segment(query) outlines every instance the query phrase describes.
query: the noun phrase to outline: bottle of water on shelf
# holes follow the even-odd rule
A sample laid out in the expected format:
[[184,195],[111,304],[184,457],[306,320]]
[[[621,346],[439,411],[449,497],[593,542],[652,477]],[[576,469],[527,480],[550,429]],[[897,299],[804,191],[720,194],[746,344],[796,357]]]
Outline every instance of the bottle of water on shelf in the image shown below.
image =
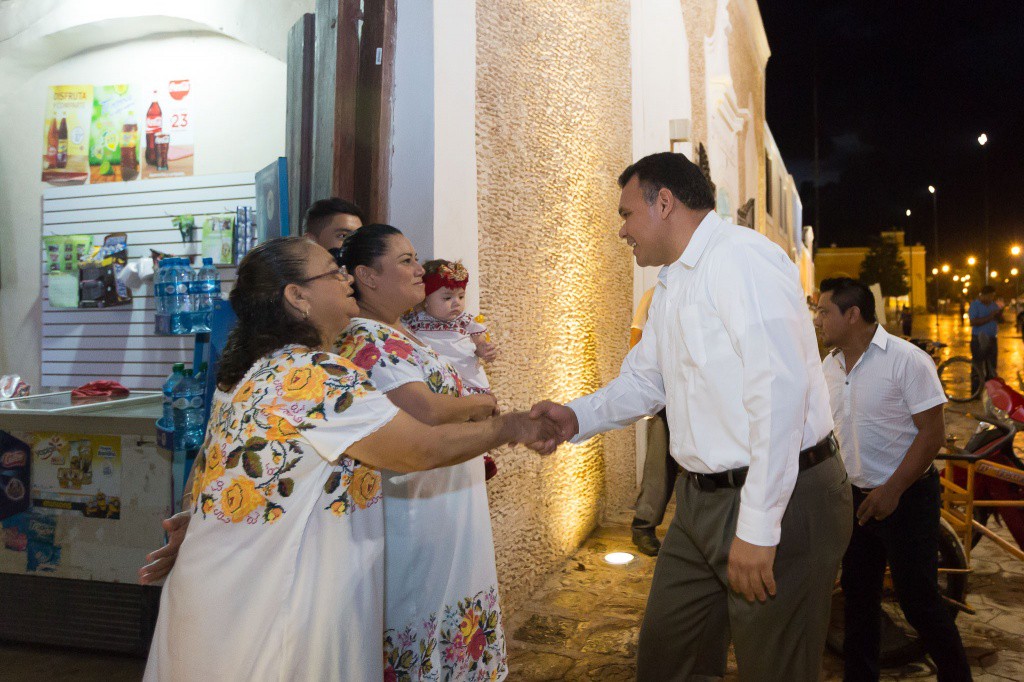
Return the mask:
[[171,334],[190,334],[192,329],[192,304],[189,291],[192,276],[190,264],[187,258],[180,258],[172,269],[170,278],[174,288],[171,305]]
[[[197,376],[193,376],[188,379],[186,390],[188,405],[184,412],[184,446],[186,450],[198,450],[202,444],[205,429],[204,418],[204,386]],[[204,371],[201,366],[199,371]]]
[[210,325],[215,301],[220,297],[221,290],[219,273],[211,258],[203,258],[203,266],[197,271],[194,281],[194,289],[195,293],[193,304],[195,315],[195,323],[192,331],[199,332],[207,332],[211,331]]
[[175,386],[184,377],[184,363],[175,363],[172,368],[172,372],[162,387],[163,397],[163,410],[159,425],[163,428],[169,430],[173,428],[174,421],[173,406],[173,391]]
[[193,382],[193,373],[191,369],[183,369],[182,378],[172,387],[172,407],[174,438],[174,451],[183,451],[187,448],[186,427],[186,413],[190,406],[190,386]]
[[164,290],[166,275],[169,271],[170,258],[163,258],[158,263],[153,275],[153,290],[155,311],[159,316],[167,313],[167,298]]

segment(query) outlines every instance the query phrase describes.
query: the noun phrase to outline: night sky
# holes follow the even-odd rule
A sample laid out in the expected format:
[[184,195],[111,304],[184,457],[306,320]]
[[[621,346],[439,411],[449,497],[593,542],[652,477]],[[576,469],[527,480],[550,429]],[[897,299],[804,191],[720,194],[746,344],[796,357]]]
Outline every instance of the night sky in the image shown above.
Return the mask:
[[[960,268],[968,253],[984,257],[983,215],[985,180],[983,153],[987,153],[992,267],[1008,267],[1010,243],[1024,243],[1024,4],[1019,0],[981,1],[761,0],[760,5],[772,54],[767,65],[767,119],[788,168],[800,188],[805,223],[815,226],[818,246],[863,246],[882,229],[909,226],[910,240],[926,244],[931,264],[933,217],[929,183],[938,187],[939,250],[942,260]],[[813,73],[816,60],[819,73],[820,225],[815,224],[813,180]],[[990,139],[984,152],[976,139],[984,131]]]

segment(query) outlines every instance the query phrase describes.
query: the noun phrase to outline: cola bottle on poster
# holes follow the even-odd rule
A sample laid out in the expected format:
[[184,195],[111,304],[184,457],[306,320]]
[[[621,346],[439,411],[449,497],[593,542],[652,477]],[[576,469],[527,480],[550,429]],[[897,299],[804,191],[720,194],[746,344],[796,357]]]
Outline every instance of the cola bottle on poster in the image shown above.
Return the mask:
[[162,110],[158,101],[158,95],[157,90],[153,90],[153,100],[146,114],[146,144],[145,155],[146,163],[151,166],[157,166],[157,161],[156,136],[163,132],[163,117]]

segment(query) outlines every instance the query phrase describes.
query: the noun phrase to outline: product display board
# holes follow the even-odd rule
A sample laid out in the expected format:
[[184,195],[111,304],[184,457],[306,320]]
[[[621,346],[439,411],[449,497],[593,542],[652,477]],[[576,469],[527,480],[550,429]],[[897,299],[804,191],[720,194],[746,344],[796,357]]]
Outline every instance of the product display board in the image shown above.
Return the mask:
[[[150,255],[150,249],[178,256],[202,256],[203,228],[207,216],[219,216],[255,202],[254,174],[242,173],[152,180],[143,183],[123,182],[81,186],[48,188],[43,195],[43,236],[91,235],[95,243],[101,243],[105,235],[115,230],[127,234],[129,260]],[[116,379],[129,389],[159,390],[175,362],[191,363],[194,341],[192,337],[157,336],[154,332],[155,304],[149,280],[136,290],[130,305],[115,308],[93,309],[60,308],[52,306],[49,280],[51,253],[41,243],[42,313],[42,387],[76,387],[93,380]],[[228,292],[235,278],[235,267],[221,266],[219,270],[223,291]],[[176,216],[194,216],[195,229],[181,231],[173,222]]]
[[74,185],[133,181],[150,178],[191,176],[193,172],[195,119],[192,104],[191,82],[188,78],[150,83],[99,85],[59,85],[50,87],[43,130],[42,180],[55,185]]

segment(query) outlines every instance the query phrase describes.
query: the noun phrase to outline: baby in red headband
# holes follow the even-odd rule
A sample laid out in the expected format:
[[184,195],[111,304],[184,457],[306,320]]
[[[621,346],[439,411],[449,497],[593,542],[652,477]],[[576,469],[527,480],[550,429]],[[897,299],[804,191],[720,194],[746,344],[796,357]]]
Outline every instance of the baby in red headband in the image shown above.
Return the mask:
[[[487,338],[487,328],[465,311],[465,296],[469,275],[462,263],[437,259],[424,264],[425,301],[416,310],[402,319],[406,328],[427,344],[444,360],[453,365],[462,379],[464,390],[468,393],[490,393],[489,382],[481,362],[494,360],[498,350]],[[493,461],[487,461],[487,479],[496,471]]]
[[487,327],[476,321],[465,310],[465,296],[469,275],[462,263],[438,259],[424,263],[425,273],[423,277],[426,297],[422,305],[402,320],[405,326],[418,337],[427,343],[444,359],[451,363],[458,372],[467,391],[478,393],[490,393],[489,382],[480,361],[492,361],[497,355],[497,348],[487,340]]

